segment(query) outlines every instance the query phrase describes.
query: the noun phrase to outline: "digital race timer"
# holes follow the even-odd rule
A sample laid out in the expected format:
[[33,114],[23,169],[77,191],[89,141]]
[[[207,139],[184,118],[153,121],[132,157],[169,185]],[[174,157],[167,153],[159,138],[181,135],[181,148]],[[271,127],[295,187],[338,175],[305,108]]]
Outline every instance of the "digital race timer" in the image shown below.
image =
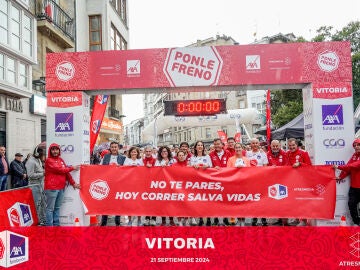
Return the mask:
[[226,112],[226,99],[206,99],[204,100],[182,100],[164,101],[165,108],[164,115],[188,116],[212,115],[224,113]]

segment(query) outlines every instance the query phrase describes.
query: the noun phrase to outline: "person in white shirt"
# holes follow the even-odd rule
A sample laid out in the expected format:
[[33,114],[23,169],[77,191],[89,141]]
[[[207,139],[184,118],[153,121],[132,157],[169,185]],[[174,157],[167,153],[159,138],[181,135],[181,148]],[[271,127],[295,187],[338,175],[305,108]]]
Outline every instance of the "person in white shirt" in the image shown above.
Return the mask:
[[212,163],[210,157],[205,153],[205,149],[204,145],[202,141],[197,141],[194,146],[194,155],[190,157],[189,164],[191,166],[195,168],[201,168],[206,169],[204,168],[212,167]]
[[[268,165],[268,160],[266,152],[262,150],[260,150],[260,144],[258,139],[257,138],[253,138],[252,140],[251,138],[250,144],[251,150],[246,152],[246,156],[250,161],[250,166],[259,167]],[[261,218],[261,225],[263,226],[267,226],[267,223],[266,218]],[[253,218],[252,221],[252,226],[256,226],[258,222],[258,218]]]
[[[175,163],[176,163],[176,160],[173,158],[169,147],[165,146],[161,146],[158,151],[157,159],[154,166],[157,167],[162,166],[160,167],[170,166]],[[166,225],[166,217],[162,217],[161,227]],[[175,226],[174,220],[173,217],[171,217],[169,218],[170,222],[170,226]]]
[[260,166],[266,166],[268,165],[268,161],[266,153],[262,150],[260,150],[260,144],[258,139],[256,138],[252,138],[250,144],[251,150],[246,152],[246,156],[250,161],[250,165],[259,167]]
[[138,147],[132,146],[129,150],[126,158],[123,165],[126,166],[144,166],[143,161],[140,154],[140,150]]

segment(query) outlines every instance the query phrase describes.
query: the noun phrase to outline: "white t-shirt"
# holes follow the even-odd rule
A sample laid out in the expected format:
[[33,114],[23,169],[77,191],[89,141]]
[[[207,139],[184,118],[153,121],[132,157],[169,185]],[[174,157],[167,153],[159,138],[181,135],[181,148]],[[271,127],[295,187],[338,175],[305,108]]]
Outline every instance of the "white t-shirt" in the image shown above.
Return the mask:
[[266,153],[264,152],[256,151],[258,152],[248,151],[246,152],[246,156],[250,161],[251,166],[263,166],[268,164],[268,161]]
[[154,166],[170,166],[175,163],[176,163],[176,160],[174,159],[170,159],[168,164],[166,165],[166,161],[164,160],[160,160],[162,161],[156,160],[156,161]]
[[[118,165],[118,155],[110,155],[110,158],[109,165]],[[101,165],[103,165],[103,158],[101,161]]]
[[210,158],[209,155],[204,155],[206,156],[191,156],[189,163],[190,166],[199,165],[205,165],[209,167],[212,167],[212,163]]
[[237,158],[235,162],[235,167],[245,167],[246,165],[243,159],[241,158]]
[[139,159],[134,160],[130,158],[126,157],[126,158],[123,165],[126,166],[144,166],[143,161],[141,158]]

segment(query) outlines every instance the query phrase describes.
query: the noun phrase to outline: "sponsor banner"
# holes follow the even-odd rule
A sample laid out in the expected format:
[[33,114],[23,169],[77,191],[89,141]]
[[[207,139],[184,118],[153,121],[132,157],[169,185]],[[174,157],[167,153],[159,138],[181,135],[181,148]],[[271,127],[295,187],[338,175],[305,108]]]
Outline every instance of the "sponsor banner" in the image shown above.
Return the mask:
[[123,89],[127,91],[143,89],[183,87],[204,86],[231,86],[251,84],[258,85],[303,83],[336,81],[341,82],[352,82],[352,69],[349,42],[313,42],[309,43],[267,44],[181,48],[133,50],[90,52],[68,52],[47,54],[46,69],[46,91],[65,91],[109,89],[119,90]]
[[313,96],[314,98],[325,99],[336,99],[348,97],[352,97],[352,87],[351,82],[345,82],[343,83],[325,83],[319,84],[317,83],[313,84]]
[[[358,269],[360,265],[359,246],[360,229],[356,227],[302,227],[298,228],[290,227],[248,227],[244,228],[232,227],[176,227],[111,227],[32,227],[26,230],[5,228],[9,234],[18,235],[23,238],[11,239],[6,239],[1,231],[1,242],[5,246],[4,253],[19,257],[19,265],[10,269],[38,269],[40,264],[43,268],[50,268],[53,264],[59,269],[164,269],[296,269],[324,269],[324,265],[329,269]],[[28,261],[20,260],[20,254],[25,254]]]
[[90,151],[91,153],[95,145],[98,135],[99,134],[103,119],[106,109],[109,96],[107,95],[97,95],[95,98],[95,103],[94,101],[93,109],[90,122],[91,123],[90,134]]
[[21,188],[23,189],[18,189],[1,192],[0,197],[1,197],[0,204],[0,226],[22,227],[23,226],[34,226],[38,225],[38,221],[37,214],[31,188]]
[[333,169],[329,166],[308,166],[295,169],[289,166],[283,167],[243,168],[230,168],[198,170],[194,168],[169,167],[165,168],[128,167],[108,166],[91,165],[93,166],[81,166],[81,197],[88,210],[88,214],[113,214],[163,216],[209,216],[213,217],[224,216],[257,217],[292,217],[329,219],[334,217],[335,197],[336,192]]
[[121,122],[120,121],[112,120],[108,118],[104,117],[101,125],[101,129],[105,129],[115,131],[122,131],[122,129],[123,127]]
[[65,92],[53,92],[48,94],[47,95],[47,106],[50,107],[64,108],[80,106],[82,103],[82,93],[80,92],[71,93]]
[[227,135],[223,130],[219,130],[217,131],[218,137],[219,139],[220,137],[221,142],[225,145],[227,145]]
[[[90,143],[90,127],[89,120],[90,116],[89,111],[89,96],[83,92],[65,92],[66,95],[70,100],[77,96],[80,103],[73,107],[64,106],[48,107],[47,112],[47,144],[56,143],[60,145],[61,152],[61,156],[68,165],[90,164],[90,153],[89,149]],[[85,219],[84,210],[79,196],[79,192],[71,187],[65,189],[65,191],[63,203],[60,209],[60,223],[63,225],[74,225],[75,218],[78,217],[82,225],[88,223]],[[79,182],[79,172],[71,172],[75,182]],[[53,95],[58,93],[49,93]]]

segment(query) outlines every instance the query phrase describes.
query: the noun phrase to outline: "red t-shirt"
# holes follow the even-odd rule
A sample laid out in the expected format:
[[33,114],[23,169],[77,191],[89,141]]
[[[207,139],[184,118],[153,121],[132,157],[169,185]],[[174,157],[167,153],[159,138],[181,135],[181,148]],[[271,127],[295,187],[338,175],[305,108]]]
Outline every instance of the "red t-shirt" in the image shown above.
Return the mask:
[[145,157],[143,160],[144,166],[147,166],[147,164],[151,164],[151,167],[154,167],[156,160],[155,158],[151,157]]
[[338,176],[342,179],[349,175],[350,175],[351,179],[351,187],[356,188],[360,188],[360,153],[354,153],[347,163],[348,164],[344,165],[338,166],[338,169],[342,170],[341,174]]
[[214,167],[218,166],[219,167],[227,167],[227,163],[228,159],[232,156],[230,152],[226,150],[223,150],[224,152],[220,159],[217,152],[215,151],[210,152],[210,154],[209,155],[212,162],[212,166]]
[[289,165],[291,165],[291,166],[297,162],[300,162],[301,165],[312,165],[311,162],[308,152],[305,151],[300,149],[295,150],[297,151],[291,152],[289,149],[286,153],[288,158]]
[[288,158],[286,153],[284,150],[280,149],[280,151],[278,155],[277,156],[273,155],[273,154],[271,150],[267,152],[268,164],[268,166],[285,166],[289,165]]

